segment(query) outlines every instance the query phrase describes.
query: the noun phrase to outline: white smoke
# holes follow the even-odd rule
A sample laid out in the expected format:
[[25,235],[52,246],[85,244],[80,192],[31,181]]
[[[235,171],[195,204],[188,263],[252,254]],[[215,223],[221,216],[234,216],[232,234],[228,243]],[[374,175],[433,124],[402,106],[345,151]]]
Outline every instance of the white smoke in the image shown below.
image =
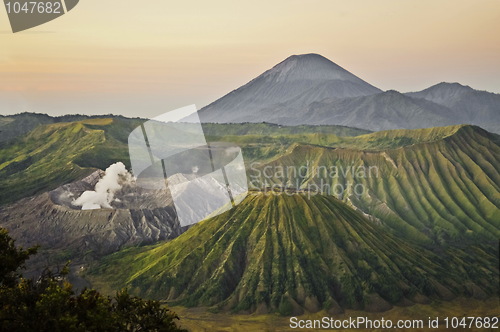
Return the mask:
[[111,203],[115,200],[114,195],[118,191],[126,184],[131,182],[133,178],[122,162],[118,162],[109,166],[106,170],[104,175],[96,184],[94,191],[86,191],[78,198],[72,202],[73,205],[82,207],[82,210],[98,209],[103,208],[112,208]]

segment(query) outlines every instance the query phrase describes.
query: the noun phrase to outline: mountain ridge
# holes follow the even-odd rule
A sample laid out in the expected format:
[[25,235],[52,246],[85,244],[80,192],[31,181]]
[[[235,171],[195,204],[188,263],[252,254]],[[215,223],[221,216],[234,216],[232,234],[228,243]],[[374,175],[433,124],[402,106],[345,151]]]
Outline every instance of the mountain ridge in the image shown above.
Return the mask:
[[[462,295],[483,298],[498,284],[496,271],[499,210],[500,175],[498,168],[500,152],[499,136],[469,125],[410,130],[396,130],[360,135],[360,131],[337,127],[319,126],[285,127],[263,124],[207,125],[208,136],[241,145],[245,159],[262,163],[255,168],[305,167],[307,174],[291,178],[288,184],[279,174],[268,178],[271,185],[292,187],[293,198],[268,196],[253,190],[246,201],[227,214],[200,224],[188,236],[176,238],[180,246],[160,243],[152,247],[128,248],[104,261],[91,276],[97,285],[131,286],[130,291],[151,296],[159,296],[188,305],[209,305],[219,309],[240,312],[275,312],[287,314],[326,309],[335,314],[348,307],[380,312],[400,303],[416,303]],[[57,186],[59,181],[68,182],[66,165],[76,165],[87,173],[128,158],[126,147],[128,132],[140,125],[140,121],[107,118],[41,126],[16,141],[24,144],[4,144],[0,150],[0,175],[8,167],[15,178],[6,177],[4,197],[13,197],[12,188],[24,189],[22,180],[34,180],[40,192]],[[106,253],[131,245],[154,242],[169,237],[168,225],[158,233],[155,225],[162,214],[137,211],[133,214],[122,208],[82,211],[58,205],[51,195],[42,194],[0,208],[0,217],[18,236],[31,241],[41,234],[40,227],[49,232],[45,245],[54,245],[53,251],[67,260],[70,253],[57,247],[58,239],[66,244],[72,235],[59,233],[75,229],[77,252],[89,241]],[[368,189],[359,195],[347,190],[338,195],[317,195],[308,200],[308,185],[319,184],[321,180],[333,185],[362,184]],[[351,170],[360,166],[379,168],[379,176],[357,178],[352,171],[343,174],[342,168]],[[316,176],[318,166],[339,166],[338,176]],[[442,265],[439,269],[431,262],[434,258]],[[254,237],[248,236],[253,228],[257,229]],[[57,174],[56,183],[49,174]],[[69,173],[70,178],[83,175]],[[328,269],[329,261],[337,263]],[[71,217],[84,219],[72,222]],[[113,237],[106,239],[106,230]],[[221,235],[211,239],[208,234]],[[55,191],[63,192],[65,185]],[[260,249],[267,250],[263,257]]]
[[442,82],[421,91],[404,94],[416,98],[424,99],[447,107],[452,110],[456,118],[463,123],[469,123],[478,125],[492,132],[500,133],[500,94],[472,89],[471,87],[462,85],[458,83],[448,83]]
[[[449,253],[436,254],[407,242],[384,231],[383,227],[368,220],[333,197],[319,196],[308,198],[304,195],[279,195],[256,193],[246,198],[242,205],[217,217],[203,221],[172,241],[151,247],[130,249],[107,257],[89,275],[92,282],[101,286],[103,282],[116,288],[127,286],[134,293],[187,306],[212,306],[220,310],[228,310],[240,313],[260,313],[277,312],[283,315],[294,315],[326,309],[330,314],[339,313],[345,308],[363,309],[369,311],[386,311],[396,304],[426,303],[433,298],[450,299],[457,295],[464,294],[482,297],[493,287],[495,278],[493,263],[480,272],[481,276],[471,274],[464,284],[464,275],[471,273],[467,250],[457,250],[452,258]],[[477,247],[475,252],[495,261],[494,250]],[[117,274],[119,267],[125,265],[129,267],[125,274]]]
[[[296,145],[286,153],[253,168],[249,175],[257,187],[270,186],[302,188],[343,188],[341,192],[329,193],[367,215],[384,222],[399,235],[414,234],[414,239],[423,244],[429,241],[436,243],[459,243],[463,241],[493,241],[500,233],[498,222],[500,215],[500,174],[496,166],[500,161],[500,137],[475,126],[456,126],[434,129],[422,129],[414,133],[417,137],[427,133],[422,142],[412,141],[403,135],[403,145],[391,146],[400,134],[389,131],[377,137],[377,133],[355,137],[359,141],[332,149],[319,146]],[[285,174],[276,170],[285,170],[289,167],[306,167],[306,174]],[[323,168],[336,167],[339,171],[332,176],[319,171]],[[360,169],[365,170],[359,177],[354,171],[343,174],[344,170]],[[362,193],[356,194],[351,190],[361,184],[364,189]],[[370,176],[363,173],[373,166],[377,174]],[[262,178],[266,168],[274,171],[271,176]],[[434,138],[435,133],[442,136],[438,139]],[[366,150],[371,145],[376,149]],[[350,191],[345,184],[350,183]],[[380,149],[381,145],[389,148]]]
[[[481,126],[493,132],[500,133],[500,95],[476,90],[458,83],[441,83],[419,92],[400,93],[393,90],[383,91],[367,83],[331,61],[317,54],[292,55],[248,83],[234,90],[201,109],[198,116],[203,123],[223,123],[266,122],[284,125],[323,124],[348,126],[374,131],[396,129],[411,129],[460,124],[472,124]],[[190,117],[185,121],[193,121]]]
[[[185,306],[207,306],[214,310],[242,313],[297,315],[325,310],[332,315],[348,308],[370,311],[384,311],[396,306],[430,302],[437,299],[450,300],[457,296],[485,298],[498,292],[498,237],[500,233],[500,174],[496,166],[500,161],[500,137],[471,124],[437,128],[379,132],[349,138],[351,147],[309,145],[296,142],[284,153],[249,170],[251,182],[266,172],[265,182],[253,189],[242,203],[224,214],[202,221],[174,240],[149,247],[127,249],[106,257],[86,275],[92,283],[107,290],[128,287],[132,293]],[[325,184],[346,188],[341,193],[313,192]],[[377,175],[357,177],[355,169],[377,167]],[[352,187],[360,183],[367,189],[360,193],[345,187],[349,182]],[[321,172],[322,167],[333,167],[337,167],[335,174]],[[125,273],[118,272],[123,265],[129,267]],[[304,173],[293,173],[296,168],[302,168]],[[385,149],[364,150],[368,146]],[[407,138],[399,144],[399,137]]]
[[291,101],[290,107],[301,107],[314,100],[323,99],[329,96],[343,97],[365,95],[380,92],[381,90],[365,82],[329,60],[317,54],[292,55],[286,59],[239,88],[232,91],[223,97],[200,109],[199,116],[202,122],[232,122],[236,117],[234,110],[241,112],[253,112]]

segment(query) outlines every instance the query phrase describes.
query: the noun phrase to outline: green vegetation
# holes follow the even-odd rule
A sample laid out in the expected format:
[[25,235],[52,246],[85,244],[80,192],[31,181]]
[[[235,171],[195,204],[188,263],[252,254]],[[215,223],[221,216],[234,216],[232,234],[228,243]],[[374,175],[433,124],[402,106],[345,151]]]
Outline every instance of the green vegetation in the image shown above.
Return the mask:
[[[306,167],[307,174],[267,179],[272,184],[306,190],[311,183],[320,186],[322,180],[330,185],[363,184],[367,190],[359,196],[348,190],[337,196],[314,196],[309,201],[304,195],[268,197],[261,193],[254,193],[232,211],[200,223],[178,238],[168,243],[151,247],[131,248],[108,257],[90,275],[96,285],[114,288],[128,286],[135,293],[149,297],[165,299],[187,306],[208,306],[240,312],[277,312],[285,315],[306,310],[345,308],[364,308],[368,310],[383,310],[400,301],[418,301],[424,298],[448,298],[461,294],[468,296],[484,296],[498,291],[498,255],[496,239],[500,236],[500,202],[498,197],[500,178],[498,170],[500,151],[498,137],[472,125],[416,130],[404,130],[375,133],[356,137],[341,137],[325,134],[305,134],[278,136],[235,135],[220,138],[243,145],[244,152],[276,148],[280,150],[273,156],[256,152],[254,160],[261,160],[260,171],[266,168]],[[338,166],[337,177],[317,171],[321,167]],[[376,173],[359,176],[351,169],[375,167]],[[119,271],[121,266],[131,267],[124,273]],[[345,203],[361,211],[354,212]]]
[[140,120],[105,119],[89,119],[84,121],[65,123],[58,123],[38,127],[25,136],[1,145],[0,154],[0,185],[3,189],[0,193],[0,204],[12,202],[27,196],[54,189],[61,185],[81,178],[89,174],[96,168],[104,169],[114,162],[121,161],[129,165],[128,149],[126,145],[128,134],[135,127],[140,124]]
[[[305,174],[270,176],[266,185],[291,188],[302,194],[270,196],[254,191],[239,206],[217,217],[203,221],[173,241],[152,246],[126,249],[108,257],[88,274],[95,286],[109,293],[128,286],[131,293],[187,306],[208,306],[213,310],[229,310],[235,312],[275,312],[285,315],[326,310],[333,314],[347,308],[381,311],[401,303],[426,303],[434,299],[447,299],[461,295],[479,298],[498,293],[498,239],[500,235],[500,137],[473,126],[458,126],[413,130],[398,130],[370,133],[350,128],[331,126],[282,127],[268,124],[205,124],[208,141],[227,141],[241,145],[247,165],[258,161],[258,168],[248,170],[249,177],[269,166],[271,170],[304,167]],[[100,119],[94,118],[68,123],[54,123],[40,126],[23,136],[0,145],[0,205],[54,188],[60,185],[81,178],[96,168],[102,169],[119,160],[129,166],[127,135],[144,120],[116,118]],[[318,195],[308,199],[308,187],[342,186],[345,190],[337,194]],[[358,184],[364,185],[365,191],[357,195],[351,188]],[[2,118],[0,129],[13,121]],[[369,173],[362,175],[355,173],[360,167]],[[330,167],[336,167],[335,175],[329,173]]]
[[[60,185],[79,179],[96,169],[104,169],[114,162],[120,161],[130,168],[127,142],[129,133],[146,120],[117,117],[104,119],[92,117],[83,119],[83,116],[68,116],[56,118],[33,114],[23,114],[12,117],[3,117],[0,126],[0,185],[3,189],[0,195],[0,205],[15,201],[21,198],[54,189]],[[305,144],[318,146],[370,150],[391,149],[411,144],[433,140],[438,140],[458,130],[460,126],[410,131],[392,131],[369,134],[363,130],[339,126],[305,126],[289,127],[263,123],[259,124],[203,124],[208,141],[225,141],[239,144],[242,148],[246,162],[266,162],[282,156],[296,146]],[[5,131],[6,126],[16,126],[16,135],[35,128],[25,135],[9,140],[12,136]],[[77,119],[77,122],[66,122]]]
[[[434,244],[445,245],[487,241],[494,244],[500,236],[500,175],[498,166],[500,162],[500,146],[494,141],[498,137],[477,127],[467,126],[458,126],[411,131],[383,132],[357,137],[362,143],[385,137],[389,140],[404,134],[409,139],[420,142],[407,147],[381,151],[362,151],[355,149],[335,149],[306,145],[297,145],[286,154],[251,171],[248,175],[261,178],[267,168],[273,176],[265,179],[269,185],[288,186],[299,188],[323,188],[323,192],[332,187],[331,194],[384,223],[395,234],[423,244]],[[290,166],[305,168],[304,174],[285,172],[281,175],[275,170],[286,169]],[[354,188],[358,185],[364,190],[356,192]]]
[[75,294],[71,285],[65,279],[66,271],[56,274],[46,270],[37,280],[20,278],[19,270],[30,256],[36,252],[36,248],[25,250],[21,248],[16,248],[14,242],[4,229],[0,229],[0,260],[2,264],[0,271],[0,331],[19,332],[46,332],[62,331],[66,332],[89,331],[114,331],[118,332],[129,331],[187,331],[177,327],[176,322],[179,318],[176,314],[156,301],[144,300],[129,295],[126,290],[118,292],[114,298],[104,296],[92,289],[85,289],[79,294]]
[[54,118],[52,118],[45,114],[23,113],[18,115],[10,116],[0,116],[0,142],[5,142],[27,133],[35,128],[40,125],[49,124],[55,122]]
[[[105,118],[70,116],[51,118],[45,115],[27,113],[9,117],[2,117],[0,124],[0,186],[3,190],[0,194],[0,205],[12,202],[18,199],[54,189],[61,185],[81,178],[89,174],[96,168],[105,169],[111,164],[120,161],[130,168],[130,162],[127,143],[130,132],[146,120],[119,117]],[[209,136],[209,141],[220,140],[223,135],[260,134],[269,134],[276,130],[284,135],[288,133],[306,133],[297,137],[283,138],[281,144],[277,144],[273,135],[263,139],[270,144],[260,144],[256,136],[250,136],[250,144],[244,144],[245,156],[250,160],[262,160],[272,158],[283,152],[293,143],[297,141],[312,142],[317,134],[311,134],[316,131],[323,132],[334,141],[338,140],[337,135],[349,135],[364,134],[368,131],[338,126],[314,126],[284,127],[268,124],[230,124],[222,125],[208,124],[204,126]],[[73,122],[65,121],[77,120]]]
[[344,308],[354,308],[378,311],[385,310],[402,301],[426,301],[430,298],[450,298],[456,295],[493,294],[498,284],[498,253],[494,248],[479,244],[465,248],[441,249],[439,254],[404,239],[391,235],[384,226],[372,222],[333,197],[296,195],[253,193],[234,209],[214,218],[206,220],[194,226],[181,236],[169,242],[149,247],[130,248],[106,257],[88,276],[97,287],[104,285],[112,289],[127,287],[135,294],[151,298],[168,300],[186,306],[207,306],[237,312],[277,312],[284,315],[299,314],[305,310],[315,312],[323,309],[335,312]]

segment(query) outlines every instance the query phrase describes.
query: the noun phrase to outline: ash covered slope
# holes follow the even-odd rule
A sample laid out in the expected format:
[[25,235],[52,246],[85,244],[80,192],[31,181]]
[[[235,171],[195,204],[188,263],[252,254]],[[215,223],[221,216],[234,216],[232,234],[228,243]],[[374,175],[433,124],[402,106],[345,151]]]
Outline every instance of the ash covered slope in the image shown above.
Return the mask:
[[111,208],[83,210],[71,203],[84,192],[93,190],[96,184],[103,175],[104,171],[97,171],[79,181],[64,185],[50,192],[23,199],[0,209],[0,226],[9,230],[12,237],[16,239],[18,244],[25,246],[40,245],[42,250],[61,250],[67,253],[69,258],[75,259],[82,258],[83,254],[97,257],[114,252],[125,246],[152,243],[170,238],[174,238],[183,232],[176,217],[175,211],[170,205],[170,198],[166,193],[156,192],[142,192],[142,189],[128,185],[124,185],[115,193]]
[[[290,117],[294,116],[293,111],[304,107],[315,101],[319,101],[328,98],[339,98],[363,96],[382,92],[379,89],[367,83],[331,61],[318,54],[303,54],[291,56],[245,85],[235,90],[211,104],[201,109],[199,115],[202,122],[228,123],[235,122],[258,122],[267,121],[271,118],[274,108],[281,106],[288,108]],[[257,113],[268,113],[262,118],[253,117]]]

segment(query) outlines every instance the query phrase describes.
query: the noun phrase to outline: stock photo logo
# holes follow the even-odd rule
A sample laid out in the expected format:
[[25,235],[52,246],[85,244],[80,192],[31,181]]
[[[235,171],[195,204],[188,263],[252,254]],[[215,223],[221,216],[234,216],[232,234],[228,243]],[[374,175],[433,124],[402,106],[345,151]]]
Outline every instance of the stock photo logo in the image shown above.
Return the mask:
[[34,1],[16,0],[18,1],[4,0],[4,3],[10,23],[13,33],[23,31],[44,24],[57,18],[67,13],[75,7],[79,2],[79,0],[54,0]]
[[168,112],[150,120],[138,127],[129,135],[128,144],[132,170],[138,186],[148,190],[164,192],[169,192],[181,226],[192,225],[208,217],[219,215],[237,205],[246,197],[248,190],[246,171],[241,148],[233,144],[220,142],[207,142],[195,106],[193,105]]

